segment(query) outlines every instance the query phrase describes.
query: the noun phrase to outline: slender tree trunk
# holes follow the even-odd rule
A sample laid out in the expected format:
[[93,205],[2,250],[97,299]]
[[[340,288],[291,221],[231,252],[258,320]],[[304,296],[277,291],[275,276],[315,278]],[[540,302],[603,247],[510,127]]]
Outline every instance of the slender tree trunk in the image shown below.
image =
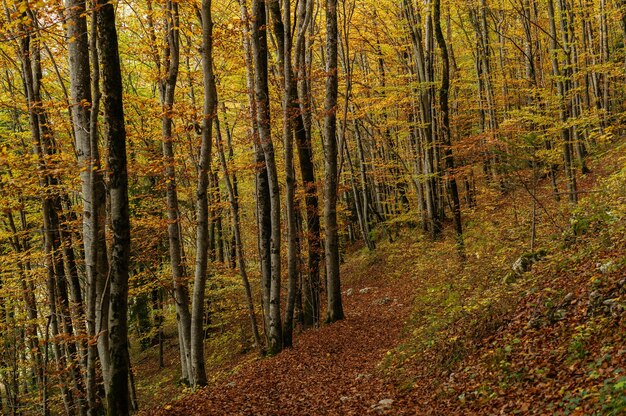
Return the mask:
[[[92,208],[94,219],[89,238],[91,241],[94,273],[93,280],[88,283],[88,325],[91,321],[95,337],[105,391],[108,389],[110,377],[109,339],[108,335],[109,297],[110,292],[109,277],[109,263],[105,232],[106,214],[106,200],[107,194],[100,160],[98,126],[99,111],[101,98],[100,83],[100,68],[97,41],[97,32],[98,12],[96,6],[97,0],[92,0],[92,16],[90,40],[90,57],[92,69],[91,89],[92,103],[90,118],[90,139],[91,161],[90,165],[92,188]],[[95,352],[91,349],[92,356],[91,360],[96,361]]]
[[370,205],[368,188],[367,183],[367,171],[365,155],[363,147],[363,141],[358,124],[355,119],[354,124],[355,135],[357,147],[357,152],[359,160],[359,171],[362,205],[362,223],[363,233],[369,236],[365,240],[369,250],[374,250],[376,247],[375,243],[369,235],[370,234],[369,205]]
[[172,121],[175,90],[179,72],[180,60],[180,40],[178,3],[174,1],[166,1],[165,8],[167,15],[165,19],[166,43],[164,53],[165,60],[162,65],[156,46],[156,35],[154,28],[152,13],[152,1],[147,2],[149,12],[148,17],[148,25],[153,45],[153,52],[155,63],[158,69],[164,66],[165,73],[163,79],[159,81],[159,86],[162,109],[162,148],[165,165],[167,211],[168,221],[168,242],[174,292],[174,298],[179,336],[179,351],[181,359],[181,379],[185,382],[189,382],[191,377],[191,320],[189,292],[187,284],[187,271],[184,263],[180,222],[180,216],[173,143]]
[[452,201],[453,214],[457,246],[458,251],[461,258],[465,258],[460,202],[455,173],[455,166],[451,146],[449,112],[449,101],[450,78],[449,58],[448,51],[441,27],[441,18],[440,14],[441,0],[434,0],[433,9],[433,17],[435,29],[435,35],[441,51],[442,67],[442,78],[441,87],[439,93],[440,103],[440,109],[442,114],[441,133],[442,143],[444,147],[444,160],[447,171],[449,184],[450,194]]
[[258,328],[251,288],[248,277],[241,234],[240,218],[239,211],[239,203],[235,188],[230,176],[223,147],[221,133],[219,126],[219,121],[216,117],[216,144],[227,190],[233,223],[233,231],[235,242],[236,257],[246,296],[249,317],[251,325],[251,329],[260,355],[264,354],[263,346]]
[[123,92],[114,6],[106,0],[98,0],[98,49],[102,78],[103,103],[106,141],[108,149],[107,163],[108,167],[108,180],[110,196],[110,211],[112,237],[109,274],[110,296],[108,337],[109,341],[110,367],[110,378],[107,391],[107,410],[109,415],[129,415],[129,388],[128,384],[129,370],[127,314],[130,242],[130,234],[126,148],[126,136],[122,94]]
[[284,77],[283,90],[283,124],[284,128],[283,135],[285,158],[286,186],[286,208],[288,239],[287,265],[288,289],[283,332],[283,339],[284,347],[291,347],[293,343],[293,322],[298,281],[298,263],[299,253],[297,244],[298,234],[296,219],[295,194],[296,182],[293,161],[293,121],[297,113],[293,113],[295,108],[296,112],[299,108],[291,103],[295,89],[295,84],[292,80],[292,68],[291,64],[292,54],[291,21],[291,0],[283,0],[283,23],[284,31],[283,48],[284,62],[283,73]]
[[196,194],[196,258],[192,310],[191,339],[192,385],[197,386],[203,386],[207,384],[207,378],[204,360],[204,334],[203,327],[205,290],[207,273],[209,242],[209,211],[208,204],[209,200],[208,189],[211,170],[211,137],[217,102],[213,71],[212,48],[212,35],[213,25],[211,13],[211,0],[203,0],[201,8],[201,14],[203,38],[202,51],[202,59],[203,77],[205,89],[204,98],[202,137]]
[[[98,216],[94,209],[94,179],[97,174],[94,170],[95,166],[91,140],[91,121],[94,108],[91,91],[90,61],[89,42],[86,15],[86,0],[68,0],[67,5],[68,20],[67,29],[67,37],[75,40],[68,44],[69,65],[70,73],[70,85],[73,109],[72,114],[77,147],[77,157],[82,166],[80,174],[83,200],[83,239],[85,263],[85,270],[87,281],[87,319],[89,339],[94,339],[96,335],[95,316],[96,300],[95,283],[98,277],[97,258],[97,240]],[[95,358],[97,353],[95,343],[89,343],[87,355],[87,398],[89,414],[94,415],[101,411],[101,404],[98,400],[97,393],[96,366]]]
[[253,140],[256,168],[255,178],[256,214],[258,225],[258,245],[262,292],[262,312],[265,332],[265,336],[269,342],[269,314],[271,279],[271,265],[270,252],[271,226],[268,177],[265,165],[265,156],[261,147],[259,137],[257,104],[256,97],[255,74],[251,41],[251,31],[249,25],[249,19],[246,1],[240,0],[241,17],[244,22],[243,38],[244,54],[246,66],[246,82],[250,112],[249,135]]
[[[268,339],[268,353],[275,354],[281,351],[283,347],[282,333],[280,291],[281,269],[280,247],[281,243],[280,210],[280,202],[278,178],[270,127],[270,116],[268,74],[268,59],[265,2],[261,0],[253,0],[252,11],[255,18],[252,31],[252,47],[254,64],[255,88],[255,95],[257,110],[257,118],[260,144],[263,152],[269,192],[271,237],[270,242],[270,259],[271,265],[269,298]],[[263,216],[268,214],[264,211]]]
[[325,244],[327,295],[327,322],[334,322],[344,318],[342,301],[339,268],[339,245],[337,215],[338,174],[338,166],[337,162],[338,152],[336,135],[337,125],[336,115],[337,109],[338,83],[338,69],[337,65],[338,49],[337,0],[326,0],[326,69],[325,130],[324,140],[325,156],[325,195],[324,216],[326,231]]
[[308,84],[308,65],[306,61],[307,32],[313,18],[313,0],[299,1],[298,10],[298,30],[294,50],[296,69],[299,80],[299,89],[297,84],[296,77],[292,76],[292,84],[296,84],[292,89],[290,103],[293,107],[294,127],[300,170],[305,196],[307,227],[307,274],[302,289],[304,307],[303,314],[304,326],[318,325],[320,315],[320,278],[319,274],[321,255],[321,246],[320,225],[317,188],[314,170],[311,137],[311,102]]

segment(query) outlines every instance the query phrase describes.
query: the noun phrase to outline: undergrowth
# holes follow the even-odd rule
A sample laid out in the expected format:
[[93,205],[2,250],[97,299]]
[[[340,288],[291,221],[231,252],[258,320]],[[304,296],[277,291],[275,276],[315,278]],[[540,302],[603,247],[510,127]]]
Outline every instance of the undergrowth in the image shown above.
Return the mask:
[[[461,262],[451,236],[434,243],[418,237],[419,231],[407,230],[395,243],[381,242],[374,254],[363,250],[348,261],[349,273],[372,275],[372,267],[387,279],[411,279],[415,288],[413,311],[406,325],[404,341],[386,356],[380,366],[381,371],[408,395],[419,392],[425,406],[440,406],[451,412],[535,413],[616,415],[626,413],[626,349],[623,317],[626,306],[626,246],[626,176],[624,146],[618,145],[605,154],[600,153],[592,164],[598,179],[586,178],[579,205],[573,209],[565,202],[557,203],[551,197],[547,186],[539,196],[543,204],[537,223],[537,237],[530,248],[531,206],[518,202],[529,200],[528,196],[510,194],[496,198],[488,192],[482,195],[481,209],[466,214],[464,235],[467,258]],[[546,254],[526,273],[514,273],[511,268],[516,259],[525,256],[531,257],[539,250]]]

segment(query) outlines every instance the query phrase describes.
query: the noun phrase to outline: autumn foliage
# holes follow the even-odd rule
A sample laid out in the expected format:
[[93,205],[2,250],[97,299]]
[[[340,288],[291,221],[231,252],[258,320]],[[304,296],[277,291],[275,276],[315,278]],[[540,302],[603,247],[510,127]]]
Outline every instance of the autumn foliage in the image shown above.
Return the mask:
[[624,348],[624,160],[626,5],[623,0],[237,0],[5,0],[0,9],[0,413],[13,414],[287,414],[622,414],[626,408],[626,352]]

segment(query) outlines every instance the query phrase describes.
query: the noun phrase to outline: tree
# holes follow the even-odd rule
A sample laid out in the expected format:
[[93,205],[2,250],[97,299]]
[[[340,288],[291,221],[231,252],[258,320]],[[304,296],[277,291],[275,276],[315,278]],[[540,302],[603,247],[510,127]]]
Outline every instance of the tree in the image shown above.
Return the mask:
[[[86,413],[86,405],[82,397],[84,388],[82,375],[78,366],[78,357],[77,346],[74,339],[74,326],[70,315],[66,269],[63,256],[64,235],[61,223],[63,212],[62,201],[63,193],[51,190],[60,186],[60,177],[54,173],[55,161],[51,158],[57,153],[48,114],[42,104],[41,39],[36,36],[38,25],[36,12],[26,6],[17,25],[21,33],[20,42],[20,54],[26,99],[28,106],[29,121],[34,153],[37,161],[37,169],[40,185],[45,192],[41,198],[43,215],[45,264],[47,279],[48,303],[50,311],[50,325],[52,333],[56,337],[62,334],[66,335],[65,342],[58,341],[53,343],[53,349],[59,373],[64,404],[67,411],[77,406],[82,414]],[[67,365],[74,383],[73,390],[65,370]]]
[[163,63],[156,45],[156,35],[153,20],[152,2],[148,1],[148,23],[152,45],[152,52],[156,67],[160,71],[162,67],[164,72],[163,78],[158,80],[159,96],[162,108],[161,126],[162,144],[162,150],[165,164],[167,216],[168,220],[168,238],[169,252],[172,275],[179,339],[179,349],[181,360],[181,377],[183,381],[190,382],[192,378],[191,347],[191,321],[189,290],[187,284],[187,272],[184,262],[179,206],[173,143],[173,108],[180,63],[180,33],[179,6],[177,1],[167,1],[165,7],[165,36],[166,40],[163,53]]
[[122,77],[119,56],[115,12],[113,5],[105,0],[98,0],[97,36],[99,60],[101,69],[105,134],[108,152],[107,161],[107,174],[110,203],[110,218],[112,235],[109,277],[110,292],[108,336],[109,343],[110,377],[106,382],[107,410],[109,415],[129,415],[129,384],[128,326],[127,319],[130,240],[130,233],[126,144],[126,133],[124,117]]
[[298,231],[296,223],[296,212],[295,199],[296,183],[293,159],[293,122],[295,114],[293,114],[294,106],[291,102],[295,85],[292,79],[293,72],[291,63],[292,57],[291,2],[287,0],[283,0],[283,91],[283,133],[286,186],[286,197],[287,235],[287,265],[288,289],[283,331],[283,343],[286,348],[293,345],[293,322],[298,282],[298,267],[299,261],[298,238]]
[[312,130],[311,120],[312,108],[309,77],[311,68],[311,61],[310,34],[314,26],[313,7],[313,0],[307,0],[298,2],[298,27],[294,51],[297,76],[291,76],[292,85],[290,102],[293,107],[292,114],[295,120],[295,137],[300,169],[300,174],[305,194],[305,201],[307,232],[307,274],[301,286],[303,298],[303,322],[305,326],[318,325],[320,318],[320,277],[321,243],[318,194],[313,157],[313,150],[311,134]]
[[[252,51],[254,66],[254,80],[257,115],[257,124],[259,135],[260,148],[262,149],[264,160],[257,160],[265,165],[264,167],[267,172],[269,207],[269,212],[264,210],[259,212],[261,222],[266,221],[265,217],[269,215],[270,235],[269,254],[271,266],[269,276],[269,293],[265,294],[264,302],[267,306],[266,325],[266,331],[268,339],[268,354],[276,354],[283,349],[280,294],[281,284],[281,255],[280,196],[279,191],[278,176],[271,133],[268,76],[268,62],[266,20],[265,5],[263,1],[253,0],[252,7],[252,12],[255,17],[252,29]],[[264,256],[267,249],[266,241],[261,240],[261,255]],[[259,193],[258,198],[265,199],[267,196]],[[260,206],[264,206],[265,202],[260,202]]]
[[209,199],[208,195],[209,175],[211,171],[211,161],[213,120],[216,114],[217,106],[217,99],[213,72],[212,45],[213,39],[212,35],[213,25],[211,13],[211,0],[203,0],[201,8],[201,18],[203,38],[202,49],[202,57],[204,88],[205,88],[201,147],[196,195],[196,261],[192,307],[191,340],[192,384],[196,386],[203,386],[207,384],[207,379],[204,361],[204,332],[203,328],[205,287],[206,283],[209,245],[209,211],[208,207]]
[[[93,340],[96,336],[96,314],[98,294],[97,286],[105,277],[102,271],[106,265],[101,264],[104,256],[98,256],[99,244],[99,229],[103,226],[99,212],[95,195],[97,184],[103,184],[99,169],[99,156],[97,139],[92,140],[98,131],[93,132],[92,119],[97,119],[98,107],[92,99],[92,83],[90,69],[90,46],[87,25],[86,1],[82,0],[72,0],[67,2],[67,12],[68,16],[67,37],[74,40],[69,42],[68,47],[70,82],[73,104],[72,114],[77,146],[77,157],[82,166],[81,173],[81,189],[83,197],[83,241],[87,283],[87,321],[89,338]],[[88,406],[90,414],[96,414],[101,406],[97,396],[96,364],[97,352],[97,343],[90,342],[87,354],[87,392]],[[106,364],[108,362],[105,358],[102,362]]]
[[465,256],[464,252],[463,233],[460,202],[455,173],[455,166],[451,146],[450,131],[449,108],[450,71],[449,56],[446,43],[441,26],[441,4],[440,0],[434,0],[433,9],[433,17],[435,28],[435,36],[441,52],[442,60],[442,78],[439,97],[440,103],[440,110],[442,114],[441,131],[442,143],[444,147],[444,159],[447,172],[450,177],[448,178],[450,195],[452,200],[452,207],[457,244],[459,253],[462,258]]
[[325,198],[324,207],[326,271],[327,297],[327,322],[333,322],[343,319],[344,315],[341,296],[341,290],[339,268],[339,245],[337,215],[338,169],[337,162],[338,152],[336,136],[337,124],[336,117],[337,107],[338,85],[337,51],[338,41],[337,0],[326,0],[326,86],[325,111],[324,145],[325,183],[324,194]]

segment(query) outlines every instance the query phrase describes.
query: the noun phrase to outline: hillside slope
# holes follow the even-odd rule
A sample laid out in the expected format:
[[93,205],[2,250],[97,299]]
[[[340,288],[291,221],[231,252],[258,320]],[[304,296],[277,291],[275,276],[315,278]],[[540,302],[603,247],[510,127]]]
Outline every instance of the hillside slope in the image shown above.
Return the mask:
[[[385,413],[390,414],[538,414],[618,415],[626,413],[626,324],[623,319],[626,289],[626,177],[623,145],[618,145],[592,162],[593,174],[584,178],[581,204],[573,211],[552,199],[547,190],[536,198],[542,203],[535,213],[537,235],[531,252],[528,238],[532,220],[528,196],[483,194],[478,209],[465,217],[467,260],[461,263],[451,238],[436,243],[418,238],[415,230],[407,230],[393,242],[380,242],[376,251],[358,250],[349,255],[343,268],[347,320],[299,335],[294,348],[269,359],[255,361],[222,382],[151,413],[155,415],[300,415]],[[527,271],[512,272],[511,265],[520,257],[530,258]]]

